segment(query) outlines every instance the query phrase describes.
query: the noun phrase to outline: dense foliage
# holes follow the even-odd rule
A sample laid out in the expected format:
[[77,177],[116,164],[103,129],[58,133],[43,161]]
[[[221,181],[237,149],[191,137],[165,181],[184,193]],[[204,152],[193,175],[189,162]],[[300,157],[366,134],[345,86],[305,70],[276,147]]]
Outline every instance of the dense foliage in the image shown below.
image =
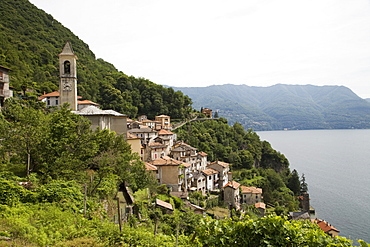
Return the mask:
[[303,129],[337,129],[360,128],[370,128],[370,103],[354,94],[350,89],[343,86],[324,86],[302,85],[285,85],[281,84],[268,87],[252,87],[245,85],[229,85],[217,85],[201,88],[176,88],[191,97],[194,103],[194,107],[198,109],[205,107],[218,111],[219,116],[227,118],[231,124],[238,122],[242,124],[246,129],[261,130]]
[[50,15],[38,9],[27,0],[5,0],[1,1],[0,17],[0,65],[11,68],[11,85],[15,87],[17,93],[27,94],[28,97],[58,90],[59,80],[59,71],[58,56],[67,40],[70,40],[78,59],[77,63],[78,75],[78,94],[85,98],[100,104],[105,109],[112,109],[134,117],[145,113],[150,118],[161,114],[165,114],[177,119],[182,119],[187,117],[191,108],[191,99],[178,91],[158,85],[146,79],[127,75],[119,71],[111,64],[101,59],[96,59],[93,53],[85,43]]
[[[37,106],[41,103],[29,101],[22,101],[12,98],[7,101],[0,114],[0,138],[1,142],[0,149],[0,170],[12,172],[20,176],[29,176],[32,171],[44,183],[52,182],[56,180],[74,180],[88,185],[88,191],[90,195],[97,195],[103,191],[108,194],[114,190],[122,182],[129,182],[134,190],[145,187],[150,179],[145,177],[145,168],[139,157],[131,153],[130,147],[122,136],[118,136],[107,130],[92,131],[88,120],[81,116],[71,113],[68,108],[52,109],[48,112]],[[135,173],[129,172],[135,169]]]
[[[141,223],[134,218],[124,225],[121,232],[118,226],[102,215],[96,214],[87,219],[79,211],[78,202],[76,206],[66,195],[65,200],[48,203],[25,203],[11,206],[0,203],[0,236],[11,239],[6,241],[0,239],[1,246],[81,246],[92,247],[115,246],[192,246],[196,247],[205,246],[352,246],[350,241],[342,237],[332,238],[315,225],[308,221],[289,221],[285,218],[272,215],[264,218],[252,219],[248,217],[219,220],[201,217],[190,212],[176,209],[172,215],[164,214],[158,209],[149,211],[147,220]],[[362,246],[370,246],[362,241],[359,241]],[[1,182],[11,182],[0,177]],[[19,185],[19,190],[27,191]],[[188,232],[188,226],[192,226]],[[161,226],[157,227],[159,221]],[[36,194],[37,192],[27,192]]]

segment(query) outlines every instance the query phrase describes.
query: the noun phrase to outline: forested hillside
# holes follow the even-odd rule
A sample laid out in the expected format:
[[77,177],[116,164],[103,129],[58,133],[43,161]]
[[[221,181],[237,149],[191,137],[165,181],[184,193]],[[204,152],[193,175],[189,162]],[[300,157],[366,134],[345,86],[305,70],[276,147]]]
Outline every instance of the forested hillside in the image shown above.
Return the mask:
[[191,109],[191,99],[180,92],[176,92],[172,89],[158,85],[146,79],[127,75],[119,71],[111,64],[101,59],[96,59],[94,54],[85,43],[50,15],[38,9],[27,0],[2,0],[0,12],[0,65],[11,68],[11,84],[17,93],[27,90],[27,96],[32,97],[58,90],[59,78],[58,56],[67,40],[71,41],[75,53],[78,57],[78,94],[84,98],[99,103],[105,109],[113,109],[133,117],[145,113],[150,119],[157,115],[164,114],[181,119],[187,117]]
[[354,94],[351,90],[343,86],[324,86],[302,85],[285,85],[281,84],[268,87],[252,87],[244,85],[217,85],[200,88],[175,88],[192,97],[195,109],[206,108],[210,108],[214,111],[218,111],[219,115],[228,119],[230,123],[239,122],[247,129],[262,130],[303,129],[329,129],[362,128],[370,128],[370,103]]

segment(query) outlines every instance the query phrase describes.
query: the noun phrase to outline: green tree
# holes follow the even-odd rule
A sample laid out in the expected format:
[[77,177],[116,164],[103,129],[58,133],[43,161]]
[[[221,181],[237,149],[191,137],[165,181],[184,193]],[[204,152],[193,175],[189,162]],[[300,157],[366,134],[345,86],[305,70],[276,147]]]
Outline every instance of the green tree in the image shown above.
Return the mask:
[[2,131],[0,139],[3,139],[2,146],[8,153],[12,153],[12,157],[13,163],[23,164],[25,173],[28,176],[30,172],[35,169],[35,165],[40,151],[42,141],[46,132],[45,121],[46,123],[45,113],[40,109],[35,109],[32,105],[32,101],[21,101],[13,98],[8,100],[7,100],[4,108],[2,112],[5,118],[9,120],[6,124],[2,119]]
[[301,189],[300,185],[300,181],[299,177],[298,172],[294,169],[291,173],[288,179],[288,183],[287,186],[297,197],[300,193],[300,189]]
[[307,185],[305,177],[304,172],[301,177],[300,184],[300,189],[301,193],[306,192],[308,192],[308,183]]

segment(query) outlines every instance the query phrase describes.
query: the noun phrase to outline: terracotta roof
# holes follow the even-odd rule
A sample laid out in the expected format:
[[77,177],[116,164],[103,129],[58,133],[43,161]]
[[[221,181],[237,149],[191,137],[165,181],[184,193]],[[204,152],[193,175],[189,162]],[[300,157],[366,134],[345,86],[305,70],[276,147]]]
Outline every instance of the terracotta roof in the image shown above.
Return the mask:
[[131,132],[127,132],[127,136],[126,134],[128,140],[129,139],[141,139],[139,137],[135,135],[130,133]]
[[166,209],[173,210],[173,208],[171,204],[158,199],[156,199],[156,205],[166,208]]
[[211,165],[217,164],[225,168],[229,167],[230,164],[225,162],[217,161],[213,162],[209,165]]
[[93,105],[98,106],[100,105],[96,103],[89,100],[79,100],[77,103],[81,105]]
[[326,221],[319,219],[317,219],[313,221],[317,224],[318,224],[319,227],[325,232],[333,231],[340,232],[340,231],[327,222]]
[[209,168],[207,169],[202,171],[203,173],[207,175],[211,175],[219,173],[219,172],[211,168]]
[[208,154],[204,152],[200,151],[202,152],[198,152],[199,155],[203,156],[207,156]]
[[183,163],[181,164],[185,167],[190,167],[192,165],[187,163]]
[[147,171],[154,171],[158,170],[157,167],[147,162],[145,162],[145,166]]
[[[38,99],[41,100],[48,97],[59,97],[60,95],[59,91],[55,91],[50,93],[49,93],[39,96]],[[82,99],[82,98],[81,96],[77,96],[77,99]]]
[[169,116],[165,115],[158,115],[160,116],[156,116],[157,119],[157,117],[166,118],[164,117],[169,118]]
[[170,131],[163,129],[161,129],[158,133],[158,135],[173,135],[174,133]]
[[46,94],[43,95],[38,97],[39,100],[41,100],[48,97],[59,97],[60,95],[58,91],[56,91]]
[[230,187],[236,190],[237,189],[239,188],[240,184],[238,182],[234,181],[229,181],[225,186],[224,184],[223,188]]
[[158,158],[152,161],[151,164],[157,166],[178,166],[182,164],[183,164],[183,162],[173,159],[167,156],[163,156],[165,157]]
[[241,186],[242,192],[244,194],[252,193],[253,194],[262,194],[262,188],[251,187]]
[[265,203],[261,202],[257,203],[255,203],[255,207],[258,208],[266,209],[266,207]]

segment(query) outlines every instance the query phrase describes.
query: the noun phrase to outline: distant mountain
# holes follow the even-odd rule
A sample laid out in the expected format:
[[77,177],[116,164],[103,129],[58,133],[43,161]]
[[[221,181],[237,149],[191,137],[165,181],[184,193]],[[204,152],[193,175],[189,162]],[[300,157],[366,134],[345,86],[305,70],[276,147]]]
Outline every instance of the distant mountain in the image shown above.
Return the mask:
[[213,111],[218,111],[220,117],[224,117],[228,119],[230,123],[239,122],[247,129],[262,130],[303,129],[336,129],[359,128],[370,128],[370,102],[359,97],[348,88],[343,86],[288,85],[280,84],[268,87],[253,87],[245,85],[216,85],[205,87],[178,87],[173,89],[179,90],[192,98],[194,108],[199,110],[201,107],[213,109]]

